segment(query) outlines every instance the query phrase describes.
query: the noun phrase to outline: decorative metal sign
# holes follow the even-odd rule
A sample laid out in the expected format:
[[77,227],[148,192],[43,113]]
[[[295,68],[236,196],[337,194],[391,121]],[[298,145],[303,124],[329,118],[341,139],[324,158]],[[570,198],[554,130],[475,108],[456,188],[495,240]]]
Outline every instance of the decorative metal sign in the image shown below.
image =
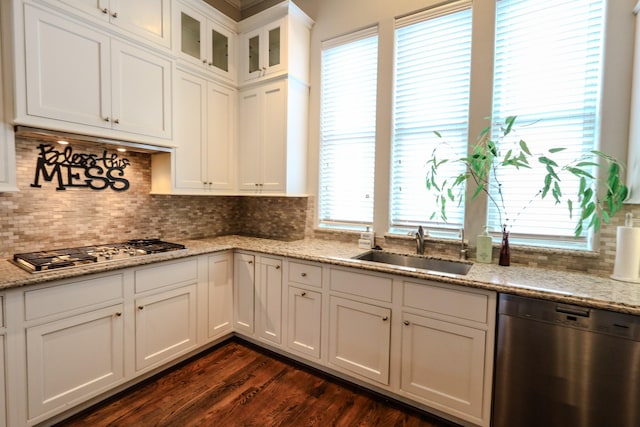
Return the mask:
[[79,153],[73,153],[72,147],[68,146],[62,151],[56,150],[54,146],[47,144],[42,144],[38,146],[39,151],[34,180],[30,187],[40,188],[40,177],[45,181],[50,182],[56,179],[58,184],[56,190],[65,190],[69,187],[87,187],[93,190],[103,190],[109,188],[115,191],[126,191],[130,185],[128,180],[123,177],[125,168],[130,165],[130,161],[124,157],[119,159],[116,153],[108,154],[105,149],[101,157],[95,154]]

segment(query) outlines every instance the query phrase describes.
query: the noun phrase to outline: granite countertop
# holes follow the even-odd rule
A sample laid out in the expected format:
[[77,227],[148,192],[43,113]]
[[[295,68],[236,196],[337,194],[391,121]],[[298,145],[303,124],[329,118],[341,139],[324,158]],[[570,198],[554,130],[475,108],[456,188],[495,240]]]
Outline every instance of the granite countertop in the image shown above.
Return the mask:
[[91,264],[39,273],[29,273],[18,267],[9,260],[0,260],[0,290],[52,281],[163,261],[233,249],[244,250],[342,266],[355,267],[365,270],[395,274],[414,278],[431,280],[469,287],[538,298],[631,314],[640,315],[640,283],[630,283],[589,275],[518,266],[502,267],[495,264],[474,263],[468,274],[463,276],[432,273],[404,267],[390,267],[383,265],[349,259],[366,251],[353,244],[316,239],[312,239],[289,242],[238,236],[223,236],[194,240],[180,240],[188,249],[95,264]]

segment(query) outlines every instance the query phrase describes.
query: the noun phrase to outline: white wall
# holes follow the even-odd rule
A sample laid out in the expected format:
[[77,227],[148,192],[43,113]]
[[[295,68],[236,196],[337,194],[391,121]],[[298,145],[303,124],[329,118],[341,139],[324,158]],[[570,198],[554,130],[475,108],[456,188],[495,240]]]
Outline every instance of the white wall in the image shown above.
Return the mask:
[[[385,234],[388,226],[389,178],[393,61],[393,40],[394,18],[412,13],[443,2],[436,0],[293,0],[317,22],[312,30],[311,51],[311,83],[309,137],[308,193],[317,195],[318,180],[319,124],[319,101],[321,42],[375,24],[379,25],[379,46],[376,167],[375,214],[374,229],[378,235]],[[632,12],[636,0],[609,0],[606,26],[604,78],[602,98],[601,149],[621,159],[626,159],[627,148],[633,50],[634,18]],[[485,118],[491,114],[491,88],[485,75],[492,73],[493,57],[493,37],[495,0],[473,0],[474,21],[470,124],[470,135],[476,135],[486,124]],[[484,218],[482,214],[467,219],[465,226],[468,236],[474,236],[480,233]]]

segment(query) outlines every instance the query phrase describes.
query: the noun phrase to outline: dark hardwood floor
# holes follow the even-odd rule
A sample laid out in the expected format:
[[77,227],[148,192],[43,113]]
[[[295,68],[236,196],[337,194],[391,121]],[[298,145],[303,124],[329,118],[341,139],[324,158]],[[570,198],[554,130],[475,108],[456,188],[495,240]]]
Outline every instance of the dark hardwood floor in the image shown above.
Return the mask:
[[374,426],[387,427],[394,426],[449,427],[453,425],[441,420],[286,360],[271,353],[239,340],[232,340],[173,368],[168,372],[137,385],[57,425],[57,427],[96,426],[274,426]]

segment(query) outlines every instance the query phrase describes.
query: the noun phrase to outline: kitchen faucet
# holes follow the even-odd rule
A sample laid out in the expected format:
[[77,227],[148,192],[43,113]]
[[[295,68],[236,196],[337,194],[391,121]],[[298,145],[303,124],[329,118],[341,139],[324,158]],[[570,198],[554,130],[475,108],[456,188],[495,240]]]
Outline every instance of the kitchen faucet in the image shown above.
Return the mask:
[[424,254],[425,247],[424,246],[424,231],[422,226],[418,226],[418,232],[415,233],[416,239],[416,250],[417,254],[422,255]]

